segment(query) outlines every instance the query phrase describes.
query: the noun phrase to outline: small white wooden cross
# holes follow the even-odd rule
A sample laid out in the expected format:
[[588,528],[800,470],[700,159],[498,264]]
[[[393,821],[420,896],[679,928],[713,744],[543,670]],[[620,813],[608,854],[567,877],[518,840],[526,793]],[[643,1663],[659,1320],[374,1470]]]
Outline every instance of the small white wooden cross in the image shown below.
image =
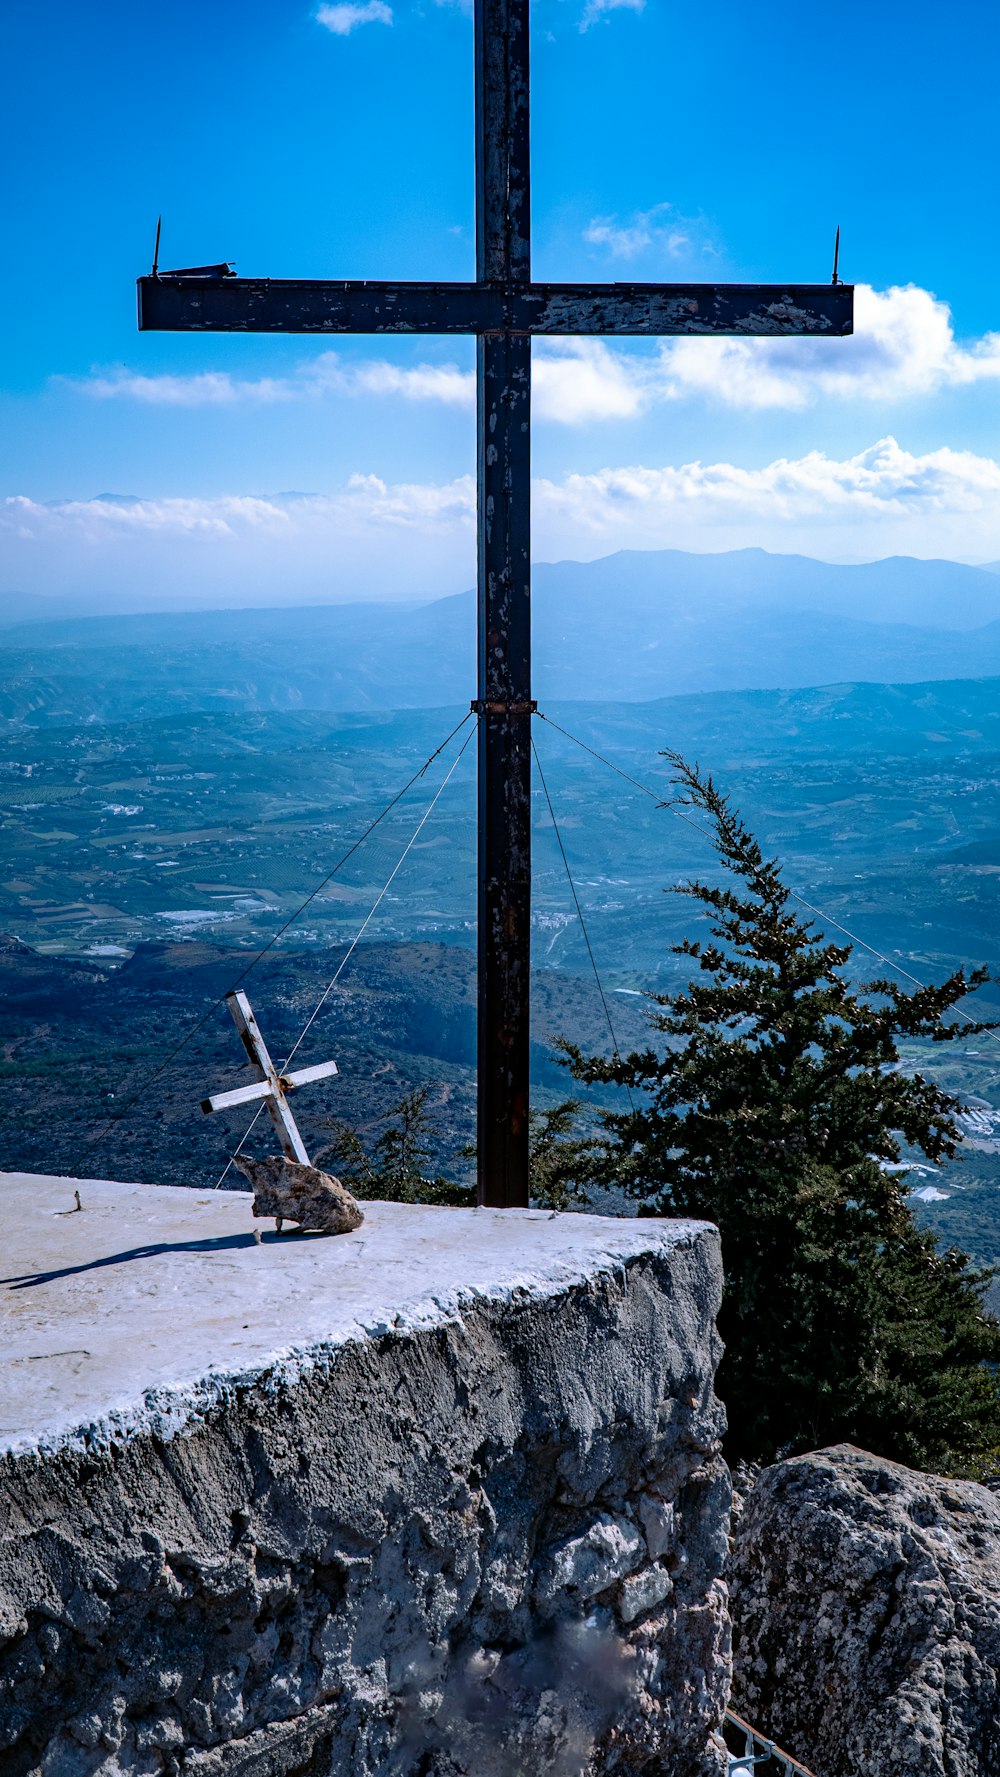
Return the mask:
[[202,1101],[201,1108],[207,1114],[263,1098],[274,1124],[285,1156],[306,1165],[312,1164],[287,1101],[287,1094],[298,1087],[338,1074],[338,1065],[331,1061],[299,1069],[287,1075],[280,1075],[273,1064],[247,997],[241,990],[226,994],[226,1001],[249,1059],[261,1076],[259,1083],[217,1094]]

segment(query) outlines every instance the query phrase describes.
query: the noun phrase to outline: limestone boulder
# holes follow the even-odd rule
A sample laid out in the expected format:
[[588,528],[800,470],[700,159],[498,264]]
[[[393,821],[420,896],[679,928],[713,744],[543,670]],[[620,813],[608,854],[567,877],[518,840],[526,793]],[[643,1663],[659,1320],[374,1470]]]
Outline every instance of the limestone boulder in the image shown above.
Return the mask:
[[779,1463],[759,1474],[735,1522],[730,1574],[734,1640],[734,1708],[826,1777],[1000,1777],[1000,1498],[983,1486],[915,1472],[846,1445]]
[[279,1233],[284,1221],[294,1222],[301,1231],[337,1234],[356,1231],[364,1222],[364,1214],[356,1199],[337,1178],[317,1168],[278,1155],[259,1160],[241,1154],[234,1162],[254,1188],[253,1213],[256,1218],[275,1217]]

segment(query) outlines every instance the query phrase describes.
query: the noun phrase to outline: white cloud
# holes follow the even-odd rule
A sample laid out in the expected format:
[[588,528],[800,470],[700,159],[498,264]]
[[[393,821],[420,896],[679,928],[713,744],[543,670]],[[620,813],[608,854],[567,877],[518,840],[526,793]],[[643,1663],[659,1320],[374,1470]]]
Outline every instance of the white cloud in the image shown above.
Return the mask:
[[538,417],[573,426],[600,420],[636,418],[647,404],[641,362],[614,351],[601,339],[548,340],[535,348],[533,363],[534,408]]
[[400,395],[409,401],[434,401],[468,410],[475,410],[475,376],[453,364],[439,365],[422,364],[412,368],[402,368],[383,361],[375,361],[355,367],[341,376],[345,392],[355,394]]
[[665,397],[704,397],[740,408],[804,408],[823,398],[886,402],[924,397],[945,389],[1000,378],[1000,334],[990,333],[966,346],[956,341],[949,306],[924,289],[910,285],[880,292],[861,284],[856,289],[855,334],[847,339],[766,339],[678,338],[660,343],[658,375],[652,371],[649,382]]
[[348,0],[341,0],[341,3],[320,5],[316,14],[317,21],[335,35],[346,36],[359,26],[374,22],[393,24],[393,14],[389,5],[385,4],[385,0],[364,0],[360,3],[352,3]]
[[[667,402],[683,400],[747,410],[805,410],[820,401],[888,404],[929,398],[943,391],[1000,380],[1000,333],[991,333],[965,344],[956,339],[949,306],[918,286],[894,287],[881,292],[860,284],[856,292],[855,334],[845,339],[802,338],[754,339],[687,336],[661,340],[652,353],[624,352],[601,341],[546,341],[535,350],[539,376],[547,379],[546,417],[572,424],[603,418],[631,418]],[[586,381],[586,401],[575,390],[576,366]]]
[[469,476],[447,483],[387,483],[374,475],[355,475],[337,492],[321,495],[117,498],[39,502],[21,495],[0,500],[0,593],[15,588],[59,595],[124,593],[158,610],[175,604],[292,604],[342,598],[430,596],[471,583],[475,573],[475,485]]
[[106,496],[86,501],[58,501],[41,503],[24,496],[8,496],[0,506],[0,528],[26,538],[42,539],[60,532],[88,545],[103,544],[117,537],[163,533],[221,537],[287,525],[287,514],[278,501],[259,497],[234,495],[210,499],[188,498],[117,498]]
[[163,533],[237,538],[269,531],[286,539],[290,530],[300,532],[352,517],[398,525],[463,524],[474,515],[475,491],[471,476],[447,484],[405,483],[391,485],[371,474],[352,475],[343,490],[331,495],[223,496],[200,498],[151,498],[103,496],[87,501],[36,502],[25,496],[12,496],[0,502],[0,529],[15,530],[19,535],[40,537],[60,530],[88,542],[98,542],[118,536]]
[[[161,609],[178,598],[205,604],[292,603],[337,597],[437,595],[472,585],[475,574],[475,488],[471,476],[444,483],[388,483],[375,475],[356,475],[332,494],[73,500],[44,504],[19,495],[0,503],[1,590],[76,592],[134,591]],[[536,481],[533,488],[534,553],[538,559],[593,557],[621,548],[718,550],[754,546],[844,560],[905,553],[976,561],[1000,558],[1000,461],[966,451],[909,452],[890,436],[846,460],[817,451],[751,468],[725,462],[610,466],[597,472]]]
[[282,403],[326,396],[394,395],[413,401],[435,401],[464,408],[475,408],[475,375],[453,364],[400,367],[380,359],[344,364],[338,354],[330,350],[300,364],[290,376],[241,379],[226,372],[203,372],[190,375],[145,375],[124,371],[95,371],[90,377],[69,382],[77,391],[99,400],[127,399],[152,405],[192,407]]
[[755,469],[725,463],[619,467],[537,484],[533,509],[543,537],[590,537],[595,554],[614,547],[736,548],[754,545],[851,559],[895,552],[983,559],[1000,552],[1000,463],[991,458],[945,448],[915,456],[888,436],[852,458],[840,461],[816,450],[798,459],[781,459]]
[[594,217],[584,231],[584,238],[589,244],[604,248],[613,257],[631,259],[651,249],[675,259],[691,253],[714,254],[716,250],[703,219],[683,217],[670,203],[662,203],[644,211],[636,212],[625,221],[615,216]]
[[645,0],[587,0],[579,28],[581,32],[585,32],[595,23],[610,12],[623,9],[639,13],[644,10]]
[[[955,338],[949,306],[918,286],[895,287],[881,293],[861,284],[856,293],[855,335],[844,339],[803,338],[753,339],[688,336],[661,340],[653,353],[626,353],[597,341],[544,342],[535,352],[540,374],[548,374],[547,417],[568,423],[635,416],[664,403],[683,400],[747,410],[775,409],[804,410],[822,400],[884,404],[928,398],[945,390],[1000,380],[1000,333],[991,333],[964,345]],[[575,357],[585,368],[589,400],[584,404],[576,396],[569,361]]]
[[86,379],[66,379],[80,392],[99,400],[126,399],[154,405],[188,407],[230,405],[240,402],[272,402],[289,399],[292,391],[287,380],[271,378],[238,379],[225,372],[204,372],[191,375],[148,375],[124,371],[96,372]]
[[[127,371],[99,372],[69,384],[77,391],[100,401],[125,400],[156,406],[191,407],[273,404],[329,397],[396,397],[407,401],[438,403],[471,413],[475,410],[475,373],[454,363],[402,366],[380,359],[346,363],[332,350],[306,362],[287,377],[239,378],[224,372],[204,372],[191,375],[143,375]],[[648,375],[641,362],[614,351],[598,338],[541,341],[535,352],[534,385],[537,416],[572,425],[603,419],[634,417],[648,404]]]

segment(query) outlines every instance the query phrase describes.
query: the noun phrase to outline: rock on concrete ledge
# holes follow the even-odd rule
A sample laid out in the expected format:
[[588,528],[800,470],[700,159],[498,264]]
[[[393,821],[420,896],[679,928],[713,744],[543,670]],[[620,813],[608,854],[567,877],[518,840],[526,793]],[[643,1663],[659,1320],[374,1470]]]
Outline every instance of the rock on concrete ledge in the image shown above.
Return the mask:
[[728,1692],[728,1620],[719,1576],[726,1554],[729,1479],[717,1453],[722,1414],[712,1394],[720,1272],[717,1233],[703,1224],[372,1204],[357,1235],[253,1237],[245,1196],[84,1181],[77,1214],[71,1181],[2,1175],[4,1364],[0,1379],[0,1772],[5,1777],[90,1777],[180,1771],[203,1777],[536,1777],[638,1771],[654,1777],[707,1777],[721,1768],[710,1742]]

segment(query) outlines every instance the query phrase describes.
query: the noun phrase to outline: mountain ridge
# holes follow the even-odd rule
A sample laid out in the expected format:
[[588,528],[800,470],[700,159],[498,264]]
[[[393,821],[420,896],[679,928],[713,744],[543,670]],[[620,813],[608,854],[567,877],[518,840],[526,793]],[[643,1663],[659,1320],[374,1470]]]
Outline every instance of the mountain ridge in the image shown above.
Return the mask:
[[[796,553],[782,555],[751,547],[729,551],[621,550],[585,561],[566,559],[532,564],[535,586],[562,587],[568,578],[590,588],[627,581],[634,591],[651,582],[714,596],[720,604],[760,603],[827,610],[839,614],[865,615],[874,596],[880,603],[880,616],[893,621],[916,618],[924,625],[969,629],[1000,616],[1000,598],[996,584],[1000,563],[973,565],[940,558],[889,556],[869,562],[840,564]],[[67,595],[42,595],[11,590],[0,593],[0,625],[3,629],[101,617],[202,615],[212,611],[261,611],[270,609],[341,610],[356,605],[371,612],[390,605],[412,609],[475,596],[468,590],[438,598],[422,595],[385,600],[321,602],[313,599],[299,606],[190,603],[183,598],[149,613],[137,594],[108,592],[91,598],[86,609]]]
[[[702,557],[676,552],[624,552],[589,563],[540,564],[534,576],[533,642],[535,694],[544,699],[639,702],[670,695],[807,688],[819,682],[905,683],[982,677],[1000,672],[1000,577],[983,569],[899,557],[850,569],[753,550]],[[467,701],[476,693],[475,594],[467,592],[425,602],[361,603],[78,617],[10,625],[3,631],[0,717],[30,724],[131,720],[192,711],[355,710],[426,708]],[[944,602],[950,621],[933,625],[915,619]],[[903,610],[907,621],[873,614]]]

